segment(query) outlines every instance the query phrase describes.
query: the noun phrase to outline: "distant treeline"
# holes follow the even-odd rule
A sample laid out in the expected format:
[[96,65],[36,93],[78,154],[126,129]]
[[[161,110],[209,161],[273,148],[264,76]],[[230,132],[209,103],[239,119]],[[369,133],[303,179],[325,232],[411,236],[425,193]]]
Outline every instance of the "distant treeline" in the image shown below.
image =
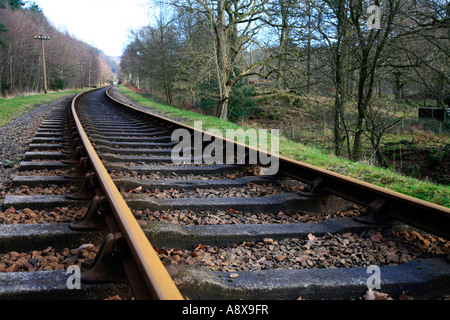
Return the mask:
[[44,41],[45,49],[48,88],[52,90],[69,89],[97,85],[108,82],[114,79],[111,62],[108,57],[97,49],[75,38],[69,34],[58,30],[47,20],[39,6],[31,2],[16,0],[0,0],[0,82],[2,95],[19,94],[25,92],[42,91],[44,87],[43,66],[41,40],[36,40],[35,36],[43,35],[51,38]]

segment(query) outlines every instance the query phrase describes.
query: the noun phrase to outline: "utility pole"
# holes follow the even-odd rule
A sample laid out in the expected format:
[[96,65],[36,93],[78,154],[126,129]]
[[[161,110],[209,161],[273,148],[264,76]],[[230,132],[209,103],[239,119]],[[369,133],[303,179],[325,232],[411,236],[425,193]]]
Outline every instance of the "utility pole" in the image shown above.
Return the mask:
[[50,37],[41,35],[39,36],[35,36],[34,38],[38,40],[41,40],[42,52],[43,67],[44,81],[44,91],[46,95],[48,91],[47,86],[46,66],[45,51],[44,40],[50,40]]
[[88,67],[89,65],[88,77],[88,86],[91,87],[91,71],[92,73],[91,68],[91,64],[92,60],[90,58],[89,63]]
[[80,62],[79,65],[80,65],[80,69],[81,83],[81,89],[83,89],[83,65],[85,65],[85,62]]

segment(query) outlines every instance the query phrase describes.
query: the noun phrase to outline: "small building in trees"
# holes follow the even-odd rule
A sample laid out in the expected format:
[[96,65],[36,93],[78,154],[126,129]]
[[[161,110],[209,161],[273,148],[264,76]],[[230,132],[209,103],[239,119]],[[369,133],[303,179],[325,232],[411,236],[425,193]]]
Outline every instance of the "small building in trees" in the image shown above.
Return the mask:
[[448,123],[450,123],[450,108],[446,108],[428,107],[422,107],[424,108],[419,108],[418,115],[419,119],[428,118],[439,120]]

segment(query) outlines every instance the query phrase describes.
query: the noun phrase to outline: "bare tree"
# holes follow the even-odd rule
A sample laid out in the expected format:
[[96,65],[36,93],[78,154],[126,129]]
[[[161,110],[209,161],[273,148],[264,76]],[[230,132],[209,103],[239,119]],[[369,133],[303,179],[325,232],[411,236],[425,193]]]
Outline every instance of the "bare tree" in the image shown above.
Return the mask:
[[[318,7],[318,30],[331,52],[333,57],[332,64],[334,89],[335,93],[334,114],[334,149],[336,155],[341,155],[342,142],[346,139],[349,156],[353,161],[359,161],[361,154],[361,139],[365,129],[365,114],[372,98],[376,80],[377,71],[381,64],[385,47],[388,40],[392,33],[394,20],[399,10],[399,6],[402,0],[389,0],[384,3],[383,13],[379,18],[382,26],[378,30],[369,28],[366,22],[369,16],[366,11],[370,3],[362,0],[323,0]],[[357,106],[357,116],[356,123],[352,125],[346,115],[346,105],[348,99],[352,99]],[[349,89],[351,84],[349,76],[352,69],[357,73],[355,96]],[[353,136],[353,142],[350,146],[351,136]],[[375,1],[375,5],[380,5],[379,1]]]
[[365,115],[365,129],[364,133],[368,138],[374,151],[378,164],[383,167],[387,167],[387,163],[381,151],[381,141],[385,134],[389,132],[390,129],[394,127],[403,120],[404,116],[401,112],[400,108],[390,101],[374,99],[368,106]]
[[257,39],[257,33],[261,26],[261,17],[264,11],[266,0],[185,0],[180,2],[173,2],[173,5],[186,11],[197,12],[203,15],[208,22],[213,38],[213,43],[215,62],[215,69],[217,80],[217,102],[215,110],[215,116],[226,119],[228,116],[228,105],[231,91],[236,83],[240,80],[251,75],[260,75],[260,70],[258,69],[273,57],[268,57],[255,61],[248,59],[247,50],[252,47],[260,48]]

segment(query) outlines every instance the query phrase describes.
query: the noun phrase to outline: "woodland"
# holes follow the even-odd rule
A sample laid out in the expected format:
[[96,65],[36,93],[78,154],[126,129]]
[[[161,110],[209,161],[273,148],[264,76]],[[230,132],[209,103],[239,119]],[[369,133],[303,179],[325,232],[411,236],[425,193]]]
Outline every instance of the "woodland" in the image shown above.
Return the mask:
[[159,102],[232,121],[270,127],[279,126],[284,136],[306,143],[310,142],[327,149],[336,155],[356,161],[371,159],[374,163],[386,167],[391,164],[384,149],[389,133],[410,143],[418,133],[409,130],[412,126],[422,132],[432,132],[448,150],[449,122],[434,120],[424,126],[418,123],[418,107],[433,107],[443,109],[450,107],[450,3],[445,0],[181,0],[167,2],[152,2],[156,13],[151,24],[131,32],[130,41],[123,54],[120,66],[120,79],[142,93]]
[[[0,0],[0,73],[1,95],[5,97],[7,96],[33,92],[42,92],[44,88],[42,41],[44,41],[47,83],[50,90],[72,89],[104,84],[108,83],[113,80],[117,67],[111,59],[99,50],[79,40],[67,32],[60,31],[48,21],[39,6],[33,3],[19,0]],[[42,36],[49,37],[49,40],[43,40],[35,39],[36,36]]]

